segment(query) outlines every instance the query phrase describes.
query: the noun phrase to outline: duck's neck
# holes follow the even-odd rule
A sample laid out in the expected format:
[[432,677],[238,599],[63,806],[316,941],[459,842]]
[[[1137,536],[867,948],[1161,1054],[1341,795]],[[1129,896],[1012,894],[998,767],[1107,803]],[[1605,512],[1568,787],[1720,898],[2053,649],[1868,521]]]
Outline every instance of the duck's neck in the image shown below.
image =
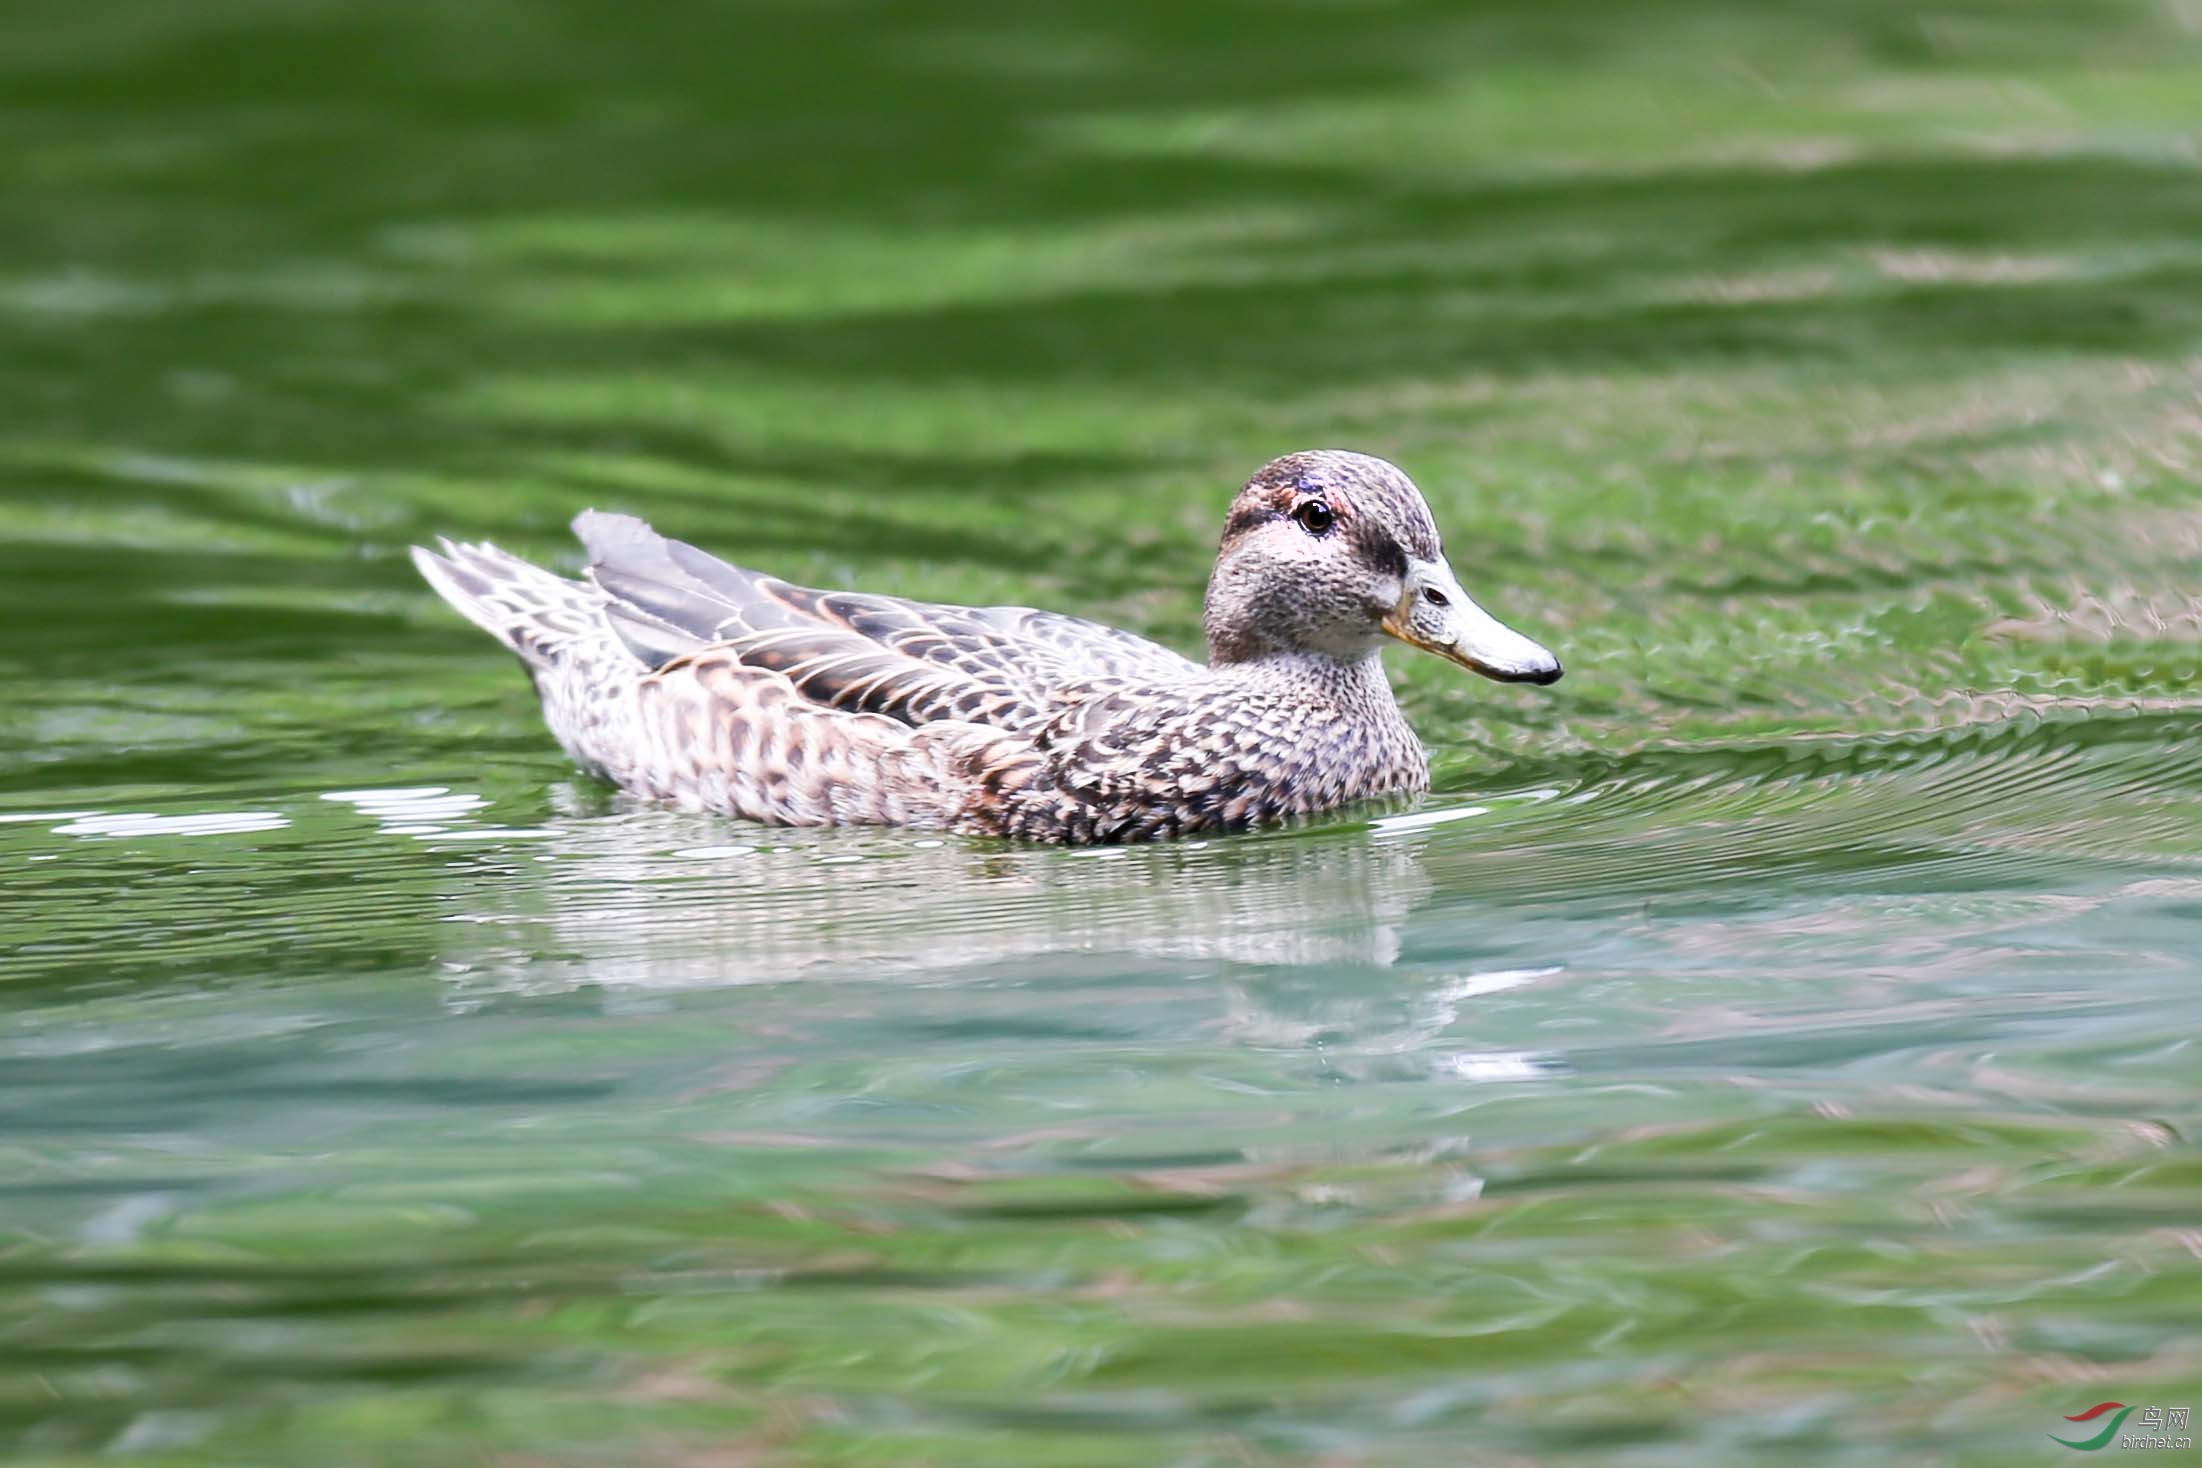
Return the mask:
[[1213,668],[1213,677],[1226,682],[1254,708],[1270,710],[1255,763],[1272,780],[1292,788],[1304,803],[1290,808],[1313,809],[1369,796],[1418,792],[1428,786],[1428,758],[1392,694],[1380,657],[1373,649],[1362,657],[1346,659],[1306,652],[1283,653]]
[[1218,678],[1303,688],[1349,709],[1396,710],[1396,704],[1379,653],[1373,646],[1363,655],[1348,658],[1313,652],[1278,652],[1242,661],[1217,663],[1212,667]]

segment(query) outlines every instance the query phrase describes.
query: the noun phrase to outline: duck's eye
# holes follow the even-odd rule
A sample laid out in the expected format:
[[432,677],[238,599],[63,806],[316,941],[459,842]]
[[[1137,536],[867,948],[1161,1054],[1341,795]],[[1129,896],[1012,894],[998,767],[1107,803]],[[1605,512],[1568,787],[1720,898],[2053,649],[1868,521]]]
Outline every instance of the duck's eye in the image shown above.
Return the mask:
[[1313,499],[1304,503],[1293,512],[1293,517],[1309,534],[1319,536],[1327,532],[1334,525],[1336,518],[1335,512],[1321,499]]
[[1422,594],[1425,601],[1432,605],[1439,607],[1445,607],[1449,605],[1449,598],[1435,588],[1425,588]]

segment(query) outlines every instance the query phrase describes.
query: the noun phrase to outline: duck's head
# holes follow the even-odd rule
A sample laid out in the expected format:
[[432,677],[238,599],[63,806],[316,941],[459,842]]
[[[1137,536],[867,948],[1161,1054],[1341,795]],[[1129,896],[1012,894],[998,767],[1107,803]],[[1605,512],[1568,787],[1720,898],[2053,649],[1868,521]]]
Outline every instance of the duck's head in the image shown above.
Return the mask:
[[1428,506],[1414,483],[1397,466],[1369,455],[1329,450],[1296,453],[1274,460],[1249,480],[1232,504],[1206,600],[1205,623],[1211,661],[1220,666],[1286,653],[1312,653],[1354,662],[1374,652],[1386,635],[1440,656],[1493,679],[1548,684],[1561,678],[1561,665],[1551,652],[1496,620],[1466,595],[1445,559]]

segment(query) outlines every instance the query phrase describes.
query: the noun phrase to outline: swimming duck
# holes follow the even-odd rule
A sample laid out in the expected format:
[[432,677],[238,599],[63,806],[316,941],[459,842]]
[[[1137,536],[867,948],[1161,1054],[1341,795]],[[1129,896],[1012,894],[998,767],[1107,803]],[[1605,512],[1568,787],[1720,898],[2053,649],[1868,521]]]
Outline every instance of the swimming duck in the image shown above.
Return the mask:
[[1378,652],[1388,636],[1500,681],[1552,684],[1562,673],[1554,654],[1486,614],[1458,585],[1418,487],[1392,463],[1357,453],[1313,450],[1266,464],[1232,501],[1205,601],[1206,666],[1148,640],[1092,621],[1025,607],[970,608],[802,587],[721,561],[630,516],[586,511],[573,524],[591,558],[586,581],[567,580],[484,543],[412,551],[418,570],[450,604],[518,655],[535,683],[551,733],[581,768],[640,797],[783,825],[882,824],[1078,845],[1241,830],[1371,797],[1420,793],[1428,787],[1428,759],[1393,698]]

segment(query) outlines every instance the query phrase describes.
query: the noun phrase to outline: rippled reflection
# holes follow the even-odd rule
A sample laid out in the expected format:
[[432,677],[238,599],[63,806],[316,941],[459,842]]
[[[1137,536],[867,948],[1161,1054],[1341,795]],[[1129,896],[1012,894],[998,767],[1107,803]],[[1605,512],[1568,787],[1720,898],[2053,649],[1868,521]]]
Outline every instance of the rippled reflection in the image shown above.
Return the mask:
[[1110,953],[1262,964],[1391,964],[1400,952],[1400,924],[1430,891],[1413,831],[1382,839],[1310,839],[1289,834],[1251,841],[1062,853],[889,833],[748,831],[744,842],[727,844],[725,824],[652,812],[554,821],[536,832],[551,869],[534,880],[484,890],[501,905],[458,915],[450,956],[473,969],[496,964],[499,953],[563,954],[549,975],[537,964],[527,980],[668,986],[786,980],[819,968],[882,977],[1076,953]]

